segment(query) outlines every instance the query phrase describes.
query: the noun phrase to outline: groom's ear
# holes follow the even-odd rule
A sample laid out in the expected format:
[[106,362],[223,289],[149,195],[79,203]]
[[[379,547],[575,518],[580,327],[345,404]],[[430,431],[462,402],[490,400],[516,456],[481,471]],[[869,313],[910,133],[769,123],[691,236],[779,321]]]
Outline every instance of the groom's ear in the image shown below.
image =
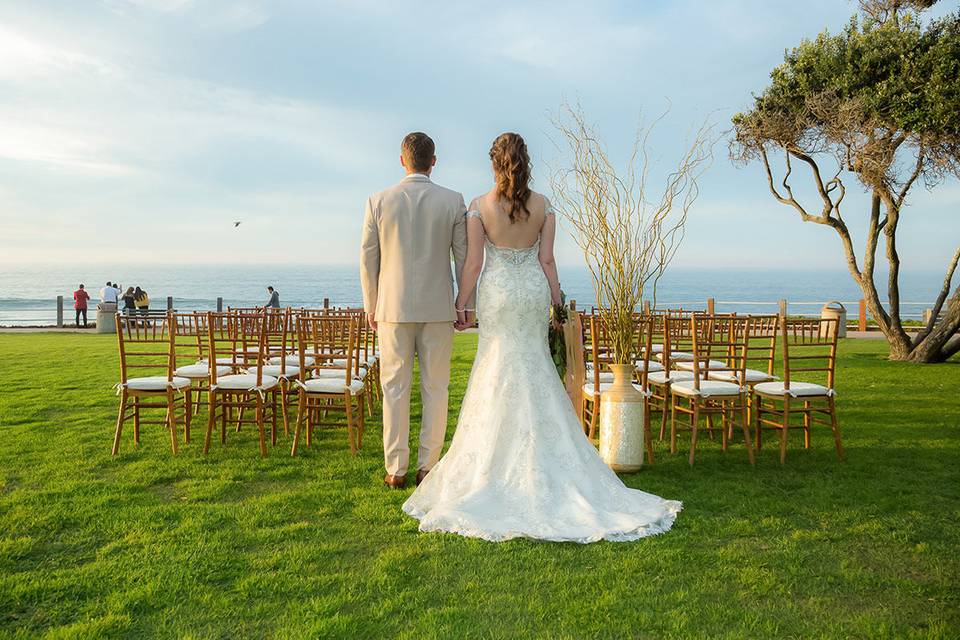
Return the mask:
[[404,157],[405,156],[401,153],[399,157],[401,166],[406,170],[407,168],[406,163]]
[[430,167],[435,167],[437,160],[437,159],[436,155],[433,155],[432,158]]

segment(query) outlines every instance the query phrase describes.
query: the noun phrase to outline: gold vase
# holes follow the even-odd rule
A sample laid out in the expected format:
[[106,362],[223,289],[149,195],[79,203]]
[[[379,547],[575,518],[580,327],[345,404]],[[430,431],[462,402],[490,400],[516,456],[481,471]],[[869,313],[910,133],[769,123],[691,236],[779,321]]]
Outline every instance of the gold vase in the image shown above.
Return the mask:
[[640,471],[644,461],[644,395],[634,387],[632,379],[635,366],[631,364],[610,364],[609,367],[614,375],[614,383],[603,391],[600,412],[600,454],[605,463],[614,471],[626,473]]

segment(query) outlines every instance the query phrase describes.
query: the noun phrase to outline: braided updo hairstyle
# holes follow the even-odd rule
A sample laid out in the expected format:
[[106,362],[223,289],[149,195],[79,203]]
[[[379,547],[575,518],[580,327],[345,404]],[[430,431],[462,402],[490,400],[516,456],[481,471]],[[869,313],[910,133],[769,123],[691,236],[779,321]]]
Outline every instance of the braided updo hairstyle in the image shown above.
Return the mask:
[[489,152],[495,175],[497,196],[504,198],[510,203],[509,216],[511,223],[528,218],[530,214],[527,203],[531,193],[529,186],[531,178],[531,165],[526,145],[522,137],[516,133],[508,132],[502,134],[495,139]]

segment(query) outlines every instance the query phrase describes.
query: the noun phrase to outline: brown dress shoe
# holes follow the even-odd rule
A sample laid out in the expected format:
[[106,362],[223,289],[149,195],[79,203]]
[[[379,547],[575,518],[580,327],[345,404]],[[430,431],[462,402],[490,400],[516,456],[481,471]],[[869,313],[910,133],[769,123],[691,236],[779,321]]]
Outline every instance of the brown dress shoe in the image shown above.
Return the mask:
[[425,469],[421,469],[417,471],[416,480],[416,485],[419,486],[422,482],[429,472],[430,471]]
[[406,476],[402,475],[389,475],[389,474],[385,476],[384,482],[388,487],[396,489],[403,489],[406,485]]

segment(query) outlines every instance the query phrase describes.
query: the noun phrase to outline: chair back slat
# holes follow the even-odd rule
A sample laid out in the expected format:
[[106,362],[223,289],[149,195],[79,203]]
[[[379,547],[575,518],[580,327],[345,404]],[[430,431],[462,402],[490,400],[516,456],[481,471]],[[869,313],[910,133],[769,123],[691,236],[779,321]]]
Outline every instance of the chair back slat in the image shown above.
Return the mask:
[[138,370],[136,377],[162,376],[172,383],[175,358],[173,333],[170,329],[170,314],[145,318],[138,315],[125,315],[118,313],[115,317],[118,342],[120,377],[121,384],[125,385],[129,379],[129,370],[134,369]]
[[783,350],[784,386],[789,390],[793,372],[820,373],[820,380],[804,380],[804,382],[824,383],[829,390],[834,388],[837,342],[837,325],[839,320],[835,318],[809,319],[794,319],[780,318]]

